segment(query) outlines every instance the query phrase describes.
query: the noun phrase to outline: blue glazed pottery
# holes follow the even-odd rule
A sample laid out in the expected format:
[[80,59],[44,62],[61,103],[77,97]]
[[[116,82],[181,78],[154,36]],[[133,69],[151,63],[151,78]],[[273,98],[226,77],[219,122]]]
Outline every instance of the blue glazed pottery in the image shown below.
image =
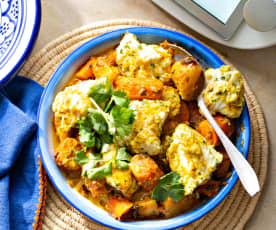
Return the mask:
[[41,16],[41,7],[40,0],[0,0],[0,86],[7,83],[20,69],[23,65],[31,51],[33,47],[39,31]]

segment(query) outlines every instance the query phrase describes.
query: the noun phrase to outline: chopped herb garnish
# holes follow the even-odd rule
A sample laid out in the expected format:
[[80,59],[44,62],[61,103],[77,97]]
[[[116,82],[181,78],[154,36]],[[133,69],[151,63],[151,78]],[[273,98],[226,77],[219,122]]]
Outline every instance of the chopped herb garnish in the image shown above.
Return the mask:
[[222,76],[221,79],[224,80],[227,78],[224,76]]
[[127,152],[126,151],[126,147],[125,149],[124,147],[119,149],[115,159],[115,163],[117,168],[120,169],[128,169],[128,163],[130,162],[130,158]]
[[158,201],[165,201],[168,197],[169,196],[172,200],[177,201],[183,198],[184,194],[184,186],[183,184],[179,182],[180,176],[176,171],[173,171],[169,173],[160,178],[157,185],[154,189],[152,193],[152,198],[157,200]]
[[[80,142],[84,144],[84,146],[89,147],[93,147],[99,152],[104,150],[103,147],[107,144],[115,143],[116,151],[115,159],[116,165],[122,169],[127,167],[129,161],[125,156],[125,159],[117,159],[117,156],[121,150],[122,153],[126,151],[118,148],[117,140],[117,136],[120,136],[122,138],[129,135],[132,129],[132,125],[134,121],[134,111],[128,108],[130,100],[126,95],[126,93],[121,91],[114,91],[110,82],[108,80],[105,85],[101,84],[91,87],[88,94],[95,108],[95,109],[89,108],[87,117],[82,119],[78,120],[79,133],[80,137]],[[78,156],[83,158],[85,154],[79,153]],[[76,160],[80,162],[77,157],[76,156]],[[120,160],[119,161],[118,165],[116,160]]]
[[77,151],[74,160],[78,162],[79,165],[83,165],[82,174],[82,176],[86,176],[90,179],[100,179],[109,175],[112,173],[112,163],[110,162],[99,167],[97,167],[99,162],[101,161],[101,154],[88,154],[88,156],[82,151]]
[[74,160],[78,162],[79,165],[83,165],[87,163],[88,163],[89,159],[85,154],[83,151],[76,151],[75,154]]
[[112,174],[112,163],[110,162],[102,166],[95,168],[91,168],[91,169],[87,171],[87,177],[90,179],[99,179],[103,178]]
[[216,102],[216,99],[212,99],[211,102],[214,102],[212,103]]
[[153,63],[152,63],[149,65],[153,68],[155,68],[155,64]]

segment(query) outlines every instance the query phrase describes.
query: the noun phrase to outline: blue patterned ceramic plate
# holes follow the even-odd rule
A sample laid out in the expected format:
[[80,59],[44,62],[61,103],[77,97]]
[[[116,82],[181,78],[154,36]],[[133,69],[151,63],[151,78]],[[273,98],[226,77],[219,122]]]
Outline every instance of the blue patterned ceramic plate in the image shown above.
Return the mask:
[[[212,51],[199,42],[183,34],[173,31],[159,28],[141,27],[134,27],[117,30],[103,34],[90,40],[71,53],[59,66],[45,88],[41,99],[38,114],[38,136],[42,157],[42,161],[49,177],[57,189],[70,204],[84,214],[94,220],[104,225],[118,229],[157,230],[177,228],[188,224],[198,219],[208,213],[220,203],[232,189],[238,178],[238,176],[235,170],[227,181],[227,185],[222,188],[216,196],[205,203],[174,218],[158,220],[151,220],[124,222],[117,221],[108,213],[93,204],[69,186],[61,171],[55,162],[53,146],[52,122],[53,114],[51,108],[55,95],[61,90],[72,75],[90,56],[100,53],[105,50],[112,47],[120,42],[121,35],[128,31],[137,35],[139,40],[146,43],[159,43],[165,40],[175,43],[187,49],[194,57],[198,58],[202,65],[213,68],[217,68],[225,63]],[[245,104],[241,117],[237,120],[236,127],[240,135],[236,140],[235,144],[241,153],[246,157],[248,153],[250,138],[250,120],[247,105]]]
[[37,37],[40,25],[41,13],[41,9],[40,0],[0,0],[0,85],[5,83],[19,71],[31,50],[34,44]]

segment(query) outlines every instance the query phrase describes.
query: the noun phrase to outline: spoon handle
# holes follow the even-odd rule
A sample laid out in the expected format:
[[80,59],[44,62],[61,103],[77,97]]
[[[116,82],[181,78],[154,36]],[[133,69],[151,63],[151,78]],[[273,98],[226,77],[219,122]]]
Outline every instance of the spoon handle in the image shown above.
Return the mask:
[[250,196],[254,196],[256,193],[260,191],[260,188],[259,184],[258,179],[253,169],[248,162],[238,150],[230,140],[224,133],[215,120],[209,111],[205,103],[203,98],[200,94],[198,98],[198,103],[199,107],[207,120],[209,121],[212,127],[213,127],[225,149],[238,175],[243,186]]

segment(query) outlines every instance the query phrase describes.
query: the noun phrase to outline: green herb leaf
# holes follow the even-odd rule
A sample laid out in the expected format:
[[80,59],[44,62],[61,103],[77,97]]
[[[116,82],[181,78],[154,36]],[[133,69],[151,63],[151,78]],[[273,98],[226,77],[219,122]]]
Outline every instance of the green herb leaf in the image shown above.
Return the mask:
[[100,155],[102,154],[91,154],[90,152],[87,163],[83,166],[82,172],[82,176],[86,176],[90,170],[91,170],[96,167],[99,162],[100,161],[102,156]]
[[184,194],[184,185],[181,183],[176,183],[174,184],[165,186],[169,196],[170,196],[172,200],[177,201],[183,198]]
[[105,102],[107,99],[111,97],[111,90],[109,86],[106,87],[104,84],[99,84],[90,88],[89,93],[88,91],[88,96],[94,99],[96,103],[100,104],[101,103]]
[[[99,84],[91,87],[88,94],[95,109],[89,108],[87,117],[83,118],[78,121],[79,128],[80,140],[86,147],[94,147],[98,150],[105,151],[102,147],[106,144],[110,144],[114,142],[116,149],[115,163],[117,168],[122,169],[127,169],[130,160],[125,148],[118,149],[118,146],[116,137],[119,136],[123,138],[130,134],[134,120],[134,111],[128,108],[130,101],[125,92],[119,91],[113,91],[111,83],[107,80],[105,85],[103,84]],[[85,167],[90,169],[82,172],[89,177],[94,177],[98,175],[98,169],[94,169],[93,164],[89,161]],[[99,103],[104,103],[106,104],[104,111],[99,105]]]
[[76,151],[75,154],[74,160],[78,162],[77,163],[80,165],[83,165],[89,162],[89,158],[87,157],[83,151]]
[[108,129],[108,126],[106,121],[102,114],[96,110],[91,108],[89,109],[88,118],[90,119],[90,123],[92,127],[97,133],[102,134],[106,133]]
[[129,135],[132,129],[132,125],[134,121],[134,114],[133,110],[123,107],[118,106],[114,106],[111,111],[111,114],[114,120],[114,124],[118,135],[123,138]]
[[112,94],[112,98],[117,106],[118,104],[119,106],[128,108],[130,101],[130,100],[126,95],[126,93],[122,91],[114,91]]
[[153,68],[155,68],[155,64],[153,63],[152,63],[149,65]]
[[[90,108],[88,114],[86,118],[83,118],[78,121],[79,127],[80,142],[84,144],[87,147],[95,147],[99,150],[101,149],[103,144],[111,144],[113,136],[109,134],[109,127],[105,117],[98,111],[94,109]],[[113,119],[110,115],[109,116]]]
[[112,164],[110,161],[109,163],[99,167],[95,168],[93,168],[87,171],[87,175],[89,179],[99,179],[103,178],[112,174]]
[[117,160],[121,160],[125,161],[130,162],[130,158],[127,152],[126,153],[126,149],[127,148],[123,147],[119,149],[117,154],[116,157]]
[[119,149],[116,155],[115,162],[117,168],[120,169],[128,169],[128,163],[130,162],[130,158],[127,152],[126,151],[126,147],[125,149],[124,147]]
[[80,125],[79,128],[80,142],[84,144],[85,146],[90,147],[94,147],[96,144],[95,134],[91,129],[90,127],[84,125]]
[[184,194],[184,186],[183,184],[179,182],[180,176],[176,171],[173,171],[169,173],[160,178],[157,185],[154,189],[152,193],[152,198],[157,200],[158,201],[164,201],[166,200],[168,196],[170,196],[172,200],[177,201],[183,198]]
[[163,202],[167,199],[168,195],[167,191],[162,188],[163,187],[158,184],[154,189],[152,193],[152,198],[160,202],[160,201]]

